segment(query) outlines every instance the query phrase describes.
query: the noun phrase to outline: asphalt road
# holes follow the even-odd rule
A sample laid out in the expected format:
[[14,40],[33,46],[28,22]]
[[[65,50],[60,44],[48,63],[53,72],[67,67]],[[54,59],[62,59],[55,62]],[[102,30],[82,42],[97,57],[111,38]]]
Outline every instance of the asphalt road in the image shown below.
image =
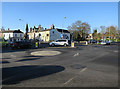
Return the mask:
[[[25,49],[19,50],[3,50],[2,56],[3,58],[1,62],[2,64],[2,71],[3,75],[2,76],[3,87],[118,87],[118,44],[108,45],[81,45],[77,44],[75,48],[56,48],[58,47],[48,48],[33,49],[23,50]],[[61,52],[61,54],[53,56],[35,56],[31,55],[31,52],[35,52],[38,51],[57,51]]]

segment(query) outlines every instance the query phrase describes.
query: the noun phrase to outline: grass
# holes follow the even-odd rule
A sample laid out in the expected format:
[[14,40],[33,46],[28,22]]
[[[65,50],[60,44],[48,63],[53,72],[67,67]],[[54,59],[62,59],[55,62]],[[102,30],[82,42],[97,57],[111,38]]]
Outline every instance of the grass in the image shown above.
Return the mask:
[[0,41],[0,43],[3,47],[7,45],[8,43],[9,42]]

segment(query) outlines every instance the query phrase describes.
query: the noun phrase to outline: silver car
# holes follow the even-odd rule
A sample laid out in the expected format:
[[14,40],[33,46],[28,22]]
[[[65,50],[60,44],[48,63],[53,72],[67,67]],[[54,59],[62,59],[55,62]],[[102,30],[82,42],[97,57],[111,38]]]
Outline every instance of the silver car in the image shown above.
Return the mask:
[[48,44],[51,46],[68,46],[69,44],[67,39],[58,39],[55,41],[53,41]]

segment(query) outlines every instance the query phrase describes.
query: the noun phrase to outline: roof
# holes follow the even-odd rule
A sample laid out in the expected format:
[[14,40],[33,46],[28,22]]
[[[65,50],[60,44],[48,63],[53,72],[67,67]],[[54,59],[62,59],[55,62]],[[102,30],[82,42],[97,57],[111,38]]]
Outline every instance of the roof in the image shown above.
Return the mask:
[[2,31],[2,33],[24,33],[22,31],[18,30],[4,30],[6,31]]
[[[67,30],[61,29],[55,29],[59,32],[67,33],[71,33]],[[46,29],[44,30],[38,31],[40,32],[49,31],[53,29]],[[33,32],[29,32],[27,33],[31,33]]]
[[71,33],[67,30],[61,29],[55,29],[59,32],[67,33]]

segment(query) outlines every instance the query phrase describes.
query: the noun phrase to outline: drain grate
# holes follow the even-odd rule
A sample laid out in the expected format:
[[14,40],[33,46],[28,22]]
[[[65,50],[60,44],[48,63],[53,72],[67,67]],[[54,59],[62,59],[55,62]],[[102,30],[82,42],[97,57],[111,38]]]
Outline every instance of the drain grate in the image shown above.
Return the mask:
[[86,66],[78,64],[74,64],[74,65],[69,66],[75,69],[81,69],[86,67]]

